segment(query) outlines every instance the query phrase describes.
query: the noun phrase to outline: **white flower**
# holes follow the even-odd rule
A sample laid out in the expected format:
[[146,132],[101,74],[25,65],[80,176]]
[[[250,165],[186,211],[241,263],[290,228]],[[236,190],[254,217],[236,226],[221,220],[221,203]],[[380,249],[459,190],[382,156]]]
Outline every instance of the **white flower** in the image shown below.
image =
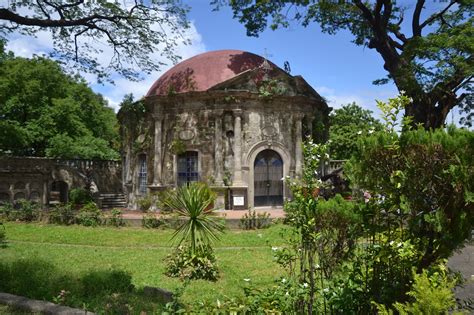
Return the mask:
[[279,248],[274,246],[273,248],[272,246],[272,251],[278,251],[279,249]]
[[400,94],[404,95],[406,92],[404,90],[400,90]]
[[375,131],[372,129],[367,132],[370,134],[371,134]]
[[287,281],[284,277],[281,282],[284,283],[288,282]]
[[358,131],[357,134],[360,135],[362,134],[362,131]]
[[243,281],[248,282],[250,282],[250,279],[248,278],[244,278]]
[[397,248],[398,246],[399,248],[403,246],[403,244],[404,243],[400,242],[397,244]]
[[317,263],[315,266],[316,269],[319,269],[320,267],[319,263],[318,265]]
[[390,241],[389,245],[392,246],[393,246],[394,242],[393,240],[391,241]]
[[329,288],[324,288],[323,291],[324,292],[326,293],[329,292]]
[[285,292],[287,293],[284,295],[289,296],[289,292]]
[[305,288],[307,288],[309,286],[308,283],[304,283],[303,286]]

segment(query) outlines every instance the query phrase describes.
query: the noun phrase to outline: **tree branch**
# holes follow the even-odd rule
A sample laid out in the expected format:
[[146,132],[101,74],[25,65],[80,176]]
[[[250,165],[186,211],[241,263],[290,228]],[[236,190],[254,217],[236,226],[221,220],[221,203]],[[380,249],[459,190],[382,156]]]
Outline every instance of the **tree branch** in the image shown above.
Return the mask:
[[426,26],[431,23],[435,20],[439,18],[442,18],[445,13],[456,3],[457,3],[457,0],[451,0],[451,2],[441,11],[437,13],[432,15],[425,21],[420,25],[420,29],[424,28]]
[[413,14],[412,27],[412,32],[414,37],[417,36],[421,36],[421,33],[422,27],[420,27],[420,18],[421,12],[424,6],[425,0],[418,0]]

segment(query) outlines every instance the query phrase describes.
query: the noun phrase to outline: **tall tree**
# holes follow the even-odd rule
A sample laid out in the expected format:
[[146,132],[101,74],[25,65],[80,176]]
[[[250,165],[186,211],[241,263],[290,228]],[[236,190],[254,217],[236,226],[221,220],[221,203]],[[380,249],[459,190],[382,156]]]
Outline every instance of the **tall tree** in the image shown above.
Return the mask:
[[[0,39],[13,32],[29,35],[33,35],[41,30],[51,31],[54,47],[53,57],[58,60],[74,62],[74,68],[95,73],[100,80],[108,76],[112,70],[130,79],[138,79],[140,71],[149,73],[160,68],[164,64],[159,60],[151,60],[150,55],[158,50],[162,56],[174,62],[178,59],[175,53],[175,47],[179,41],[187,42],[183,36],[183,30],[189,27],[186,17],[188,9],[182,5],[180,0],[148,0],[121,1],[47,0],[30,1],[26,0],[9,0],[7,4],[0,8]],[[104,44],[114,50],[109,65],[105,67],[98,62],[98,57],[103,51]],[[97,45],[97,41],[103,45]]]
[[405,108],[405,114],[414,117],[414,123],[421,123],[426,128],[436,128],[442,126],[450,110],[459,105],[467,115],[468,120],[472,118],[473,100],[472,94],[474,71],[474,29],[473,25],[474,1],[468,0],[432,1],[439,9],[431,13],[427,10],[425,0],[413,1],[413,7],[407,8],[397,4],[395,0],[384,0],[364,1],[360,0],[344,1],[302,0],[260,1],[246,0],[214,0],[210,2],[217,6],[228,5],[233,9],[234,17],[246,26],[248,36],[256,36],[268,26],[272,29],[289,26],[291,19],[301,22],[305,27],[314,22],[319,24],[323,32],[334,34],[343,29],[349,30],[354,36],[353,42],[357,45],[363,45],[376,50],[383,59],[385,69],[388,73],[387,78],[378,80],[374,83],[385,83],[392,79],[399,91],[404,91],[414,101]]
[[329,116],[330,125],[329,130],[329,150],[332,159],[349,159],[357,148],[357,143],[359,138],[373,132],[382,130],[382,124],[372,116],[372,111],[364,109],[359,106],[355,103],[345,105],[338,109],[335,109]]
[[112,147],[117,147],[118,137],[118,130],[115,114],[101,95],[95,94],[87,85],[83,79],[77,76],[73,77],[64,73],[58,63],[45,58],[37,57],[30,59],[15,57],[10,54],[1,54],[0,63],[0,154],[61,157],[66,158],[84,158],[113,159],[118,158],[118,153]]

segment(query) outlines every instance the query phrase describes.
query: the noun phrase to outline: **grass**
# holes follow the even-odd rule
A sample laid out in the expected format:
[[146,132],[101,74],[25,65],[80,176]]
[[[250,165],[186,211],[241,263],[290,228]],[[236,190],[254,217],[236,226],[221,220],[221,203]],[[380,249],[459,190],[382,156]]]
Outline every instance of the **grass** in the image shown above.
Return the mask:
[[[139,289],[145,286],[155,286],[170,290],[174,290],[181,286],[181,282],[177,279],[164,276],[164,260],[167,254],[172,253],[172,245],[169,241],[173,231],[164,229],[150,230],[139,228],[120,228],[104,227],[90,228],[79,226],[61,226],[36,224],[7,223],[6,227],[8,244],[7,248],[1,249],[2,263],[15,263],[20,260],[42,261],[47,262],[56,273],[70,277],[77,278],[95,271],[121,270],[131,273],[132,283]],[[216,282],[200,281],[192,281],[185,291],[183,297],[183,302],[187,304],[194,303],[201,300],[214,301],[225,296],[234,296],[241,295],[244,284],[243,278],[249,278],[253,284],[259,287],[269,286],[281,271],[273,261],[270,247],[283,245],[280,233],[285,227],[278,225],[263,230],[249,231],[227,231],[219,242],[215,244],[215,251],[221,273],[220,279]]]

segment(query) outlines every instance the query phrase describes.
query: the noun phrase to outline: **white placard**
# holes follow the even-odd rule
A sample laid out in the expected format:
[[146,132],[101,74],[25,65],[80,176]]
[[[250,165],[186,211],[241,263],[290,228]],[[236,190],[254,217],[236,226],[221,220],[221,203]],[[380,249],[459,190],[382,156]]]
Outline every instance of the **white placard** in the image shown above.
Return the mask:
[[244,206],[244,196],[233,196],[233,205],[236,206]]

